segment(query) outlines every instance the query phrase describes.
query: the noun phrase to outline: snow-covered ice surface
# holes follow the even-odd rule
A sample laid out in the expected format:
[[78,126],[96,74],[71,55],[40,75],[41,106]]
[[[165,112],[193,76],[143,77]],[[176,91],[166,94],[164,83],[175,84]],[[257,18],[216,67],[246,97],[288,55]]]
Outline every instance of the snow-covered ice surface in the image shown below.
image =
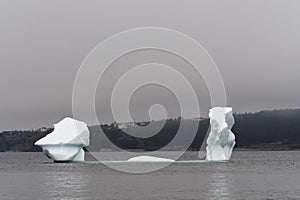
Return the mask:
[[215,107],[211,109],[210,110],[209,114],[210,120],[210,127],[211,129],[207,140],[207,144],[206,151],[207,151],[206,160],[211,161],[219,161],[224,160],[222,161],[230,160],[233,148],[235,145],[235,136],[231,130],[231,129],[234,124],[234,120],[231,107]]
[[89,145],[89,138],[90,134],[87,125],[83,122],[68,117],[55,124],[54,125],[54,131],[49,134],[43,138],[42,138],[36,142],[35,141],[35,145],[42,147],[43,151],[47,157],[57,162],[83,161],[84,161],[84,152],[82,147]]
[[174,162],[175,160],[164,158],[157,157],[151,156],[136,156],[138,157],[134,157],[127,160],[129,162]]

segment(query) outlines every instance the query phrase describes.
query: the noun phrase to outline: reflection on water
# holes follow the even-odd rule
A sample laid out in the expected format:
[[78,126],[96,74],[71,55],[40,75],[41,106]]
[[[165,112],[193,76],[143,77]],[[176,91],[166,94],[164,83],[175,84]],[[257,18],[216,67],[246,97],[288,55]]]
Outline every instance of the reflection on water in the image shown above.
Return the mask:
[[216,173],[218,174],[211,174],[210,178],[208,182],[208,199],[211,200],[217,200],[221,199],[223,200],[227,200],[231,199],[230,196],[230,192],[227,178],[225,175],[221,173]]
[[76,200],[83,199],[83,197],[87,196],[88,188],[88,179],[86,175],[81,173],[73,172],[47,172],[45,175],[45,187],[46,185],[45,192],[45,196],[49,199],[54,200],[69,199]]

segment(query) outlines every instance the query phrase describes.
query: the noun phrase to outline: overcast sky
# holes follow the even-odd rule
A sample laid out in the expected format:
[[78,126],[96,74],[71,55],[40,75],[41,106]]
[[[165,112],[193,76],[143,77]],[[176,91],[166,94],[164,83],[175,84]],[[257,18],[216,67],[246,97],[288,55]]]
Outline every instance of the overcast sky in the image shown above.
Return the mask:
[[[223,77],[227,92],[228,104],[234,108],[235,112],[253,112],[264,109],[300,108],[300,102],[300,1],[273,0],[267,1],[257,0],[237,1],[173,1],[140,1],[73,1],[52,0],[46,1],[24,1],[2,0],[0,6],[0,129],[25,129],[49,126],[66,116],[72,116],[72,90],[76,73],[84,58],[96,45],[110,36],[124,30],[138,27],[153,26],[174,29],[187,34],[192,37],[204,46],[217,64]],[[162,53],[148,51],[130,55],[131,59],[118,60],[114,67],[118,72],[118,65],[130,65],[134,59],[140,58],[139,54],[150,57],[160,59],[175,65],[181,62]],[[147,102],[142,98],[150,94],[144,91],[136,95],[136,99],[132,102],[137,118]],[[203,103],[203,116],[207,113],[209,107],[204,84],[200,82],[198,95]],[[97,107],[101,108],[102,103],[97,100]],[[105,123],[105,110],[101,114]],[[163,95],[159,88],[155,93]],[[181,69],[186,69],[182,62]],[[176,109],[170,106],[171,111]]]

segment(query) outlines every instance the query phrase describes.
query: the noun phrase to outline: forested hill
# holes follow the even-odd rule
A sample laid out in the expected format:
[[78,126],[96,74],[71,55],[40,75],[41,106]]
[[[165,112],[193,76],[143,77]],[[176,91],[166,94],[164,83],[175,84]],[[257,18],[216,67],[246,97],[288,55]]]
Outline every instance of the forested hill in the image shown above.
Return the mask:
[[[235,124],[232,131],[236,134],[237,148],[243,148],[265,150],[289,150],[300,149],[300,109],[292,110],[285,110],[263,111],[256,113],[235,114]],[[188,150],[199,150],[209,126],[209,119],[197,120],[179,119],[168,119],[160,132],[153,136],[145,139],[133,137],[127,134],[120,129],[121,125],[113,124],[90,127],[91,137],[91,147],[93,150],[106,149],[114,149],[114,144],[124,149],[133,149],[156,150],[166,145],[175,137],[180,123],[184,124],[187,128],[195,123],[199,123],[199,128],[196,137]],[[0,151],[40,151],[41,149],[32,144],[37,140],[43,137],[53,130],[48,128],[43,129],[28,131],[5,131],[0,133]],[[185,139],[190,137],[191,133],[187,130],[184,136],[174,145],[170,147],[170,150],[179,150],[184,148]],[[146,126],[149,122],[140,122],[136,124],[123,124],[121,128],[125,128],[127,132],[134,131],[137,126]],[[112,143],[104,140],[104,135],[98,132],[100,127]],[[152,122],[154,125],[160,122]]]

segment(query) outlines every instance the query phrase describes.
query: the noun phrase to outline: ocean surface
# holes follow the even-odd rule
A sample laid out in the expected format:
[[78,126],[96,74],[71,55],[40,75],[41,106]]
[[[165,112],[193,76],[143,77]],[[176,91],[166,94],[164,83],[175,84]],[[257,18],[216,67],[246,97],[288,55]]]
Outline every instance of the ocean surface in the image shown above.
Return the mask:
[[[98,162],[74,163],[54,163],[41,153],[9,153],[11,152],[0,153],[0,200],[33,200],[37,199],[54,200],[80,200],[99,199],[103,200],[108,199],[150,200],[175,199],[223,199],[227,200],[240,199],[300,199],[300,151],[233,151],[232,161],[225,163],[174,163],[167,167],[157,171],[144,174],[130,174],[114,170]],[[88,154],[87,160],[93,160]]]

